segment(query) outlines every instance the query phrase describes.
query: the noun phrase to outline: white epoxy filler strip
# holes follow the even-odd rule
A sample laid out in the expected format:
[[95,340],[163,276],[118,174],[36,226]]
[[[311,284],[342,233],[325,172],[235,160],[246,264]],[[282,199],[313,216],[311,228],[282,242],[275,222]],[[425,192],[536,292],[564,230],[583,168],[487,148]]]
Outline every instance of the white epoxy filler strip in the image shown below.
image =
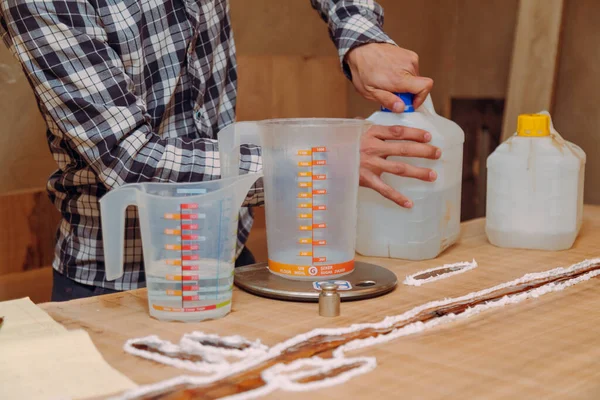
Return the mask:
[[[161,346],[162,350],[170,352],[182,351],[183,346],[164,341],[155,336],[129,340],[125,345],[124,350],[138,356],[180,368],[200,372],[213,373],[205,376],[183,376],[130,390],[115,398],[121,400],[132,399],[158,391],[163,391],[181,384],[198,385],[206,385],[249,369],[282,354],[286,349],[319,335],[343,335],[367,328],[378,329],[388,329],[400,322],[408,320],[425,310],[448,305],[457,302],[466,302],[505,288],[542,279],[582,270],[600,262],[600,258],[582,261],[567,268],[558,268],[544,272],[528,274],[518,279],[460,297],[431,302],[414,308],[400,315],[388,317],[377,323],[354,324],[348,327],[333,329],[316,329],[294,337],[270,348],[261,345],[259,341],[251,342],[239,337],[229,337],[236,343],[242,342],[250,345],[252,350],[235,362],[226,361],[233,354],[225,353],[226,349],[215,348],[203,353],[201,349],[194,349],[194,354],[209,354],[213,356],[223,349],[222,357],[208,358],[208,362],[195,362],[173,359],[169,357],[133,348],[133,343],[143,343]],[[359,375],[369,372],[375,368],[376,360],[371,357],[346,357],[346,352],[383,343],[457,320],[469,318],[486,310],[519,303],[531,298],[536,298],[552,292],[557,292],[600,275],[600,269],[557,283],[550,283],[522,293],[510,295],[469,308],[459,315],[449,314],[426,323],[416,322],[379,336],[351,341],[333,351],[333,358],[325,359],[318,357],[297,360],[287,364],[279,363],[263,371],[261,375],[266,384],[257,390],[237,394],[223,398],[229,400],[245,400],[263,396],[277,389],[292,391],[309,390],[337,385]],[[354,363],[359,365],[337,376],[316,382],[301,384],[295,381],[307,376],[322,373]],[[196,339],[210,338],[215,339],[216,335],[206,335],[200,332],[188,334]]]

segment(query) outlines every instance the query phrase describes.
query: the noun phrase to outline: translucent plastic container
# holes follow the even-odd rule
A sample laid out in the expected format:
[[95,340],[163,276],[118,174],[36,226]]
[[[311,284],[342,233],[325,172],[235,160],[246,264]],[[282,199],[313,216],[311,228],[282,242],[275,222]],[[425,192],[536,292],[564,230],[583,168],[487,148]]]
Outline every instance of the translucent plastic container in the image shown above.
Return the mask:
[[519,116],[517,133],[499,146],[488,158],[486,225],[486,233],[491,243],[500,247],[549,250],[562,250],[571,248],[580,230],[582,220],[584,177],[586,156],[582,149],[574,144],[564,140],[554,128],[550,116],[547,112],[536,114]]
[[413,95],[409,94],[399,94],[406,105],[405,111],[399,114],[383,111],[374,113],[368,120],[378,125],[390,126],[397,125],[419,128],[428,131],[432,137],[431,144],[442,149],[442,157],[438,160],[398,157],[388,157],[388,160],[401,161],[411,165],[433,169],[438,175],[436,182],[427,182],[386,173],[382,174],[382,180],[413,201],[413,207],[409,209],[402,208],[369,188],[359,188],[358,205],[358,228],[356,250],[360,255],[416,260],[433,259],[458,239],[460,228],[462,165],[464,133],[457,124],[436,114],[430,98],[416,111],[412,106]]
[[244,122],[229,126],[218,134],[223,174],[235,170],[238,160],[230,156],[240,153],[234,150],[241,144],[256,144],[262,146],[269,267],[271,272],[290,279],[305,280],[334,279],[354,271],[357,194],[359,175],[359,140],[370,124],[365,121],[349,119],[283,119],[257,122]]
[[188,184],[148,183],[125,185],[109,192],[100,199],[106,273],[107,280],[114,280],[123,275],[123,262],[125,210],[130,204],[138,207],[144,257],[150,315],[160,320],[192,322],[223,317],[231,311],[231,305],[239,210],[250,188],[262,174],[251,174],[219,180]]

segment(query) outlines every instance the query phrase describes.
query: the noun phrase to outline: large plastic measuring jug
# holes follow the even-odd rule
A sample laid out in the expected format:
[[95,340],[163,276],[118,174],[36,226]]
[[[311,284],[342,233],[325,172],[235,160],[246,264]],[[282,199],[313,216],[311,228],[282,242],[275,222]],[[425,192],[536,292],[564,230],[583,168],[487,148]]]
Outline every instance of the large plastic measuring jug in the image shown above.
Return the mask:
[[109,192],[100,199],[106,274],[107,280],[113,280],[123,275],[123,261],[125,210],[129,205],[136,205],[138,209],[144,257],[150,315],[161,320],[190,322],[223,317],[230,311],[231,305],[239,209],[250,188],[262,174],[254,173],[225,179],[195,183],[146,183],[125,185]]
[[291,279],[306,280],[319,280],[337,278],[354,270],[357,196],[359,176],[359,138],[370,125],[367,121],[348,119],[282,119],[256,122],[237,123],[226,128],[218,134],[222,174],[226,176],[238,170],[237,147],[241,144],[256,144],[262,146],[269,268],[272,273]]

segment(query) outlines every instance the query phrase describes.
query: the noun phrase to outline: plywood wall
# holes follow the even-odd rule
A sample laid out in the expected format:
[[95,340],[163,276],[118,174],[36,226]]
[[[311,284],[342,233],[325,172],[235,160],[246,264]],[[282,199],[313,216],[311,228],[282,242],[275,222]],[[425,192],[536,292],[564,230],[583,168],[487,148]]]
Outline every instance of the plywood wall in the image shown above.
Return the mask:
[[579,145],[586,152],[587,156],[584,196],[585,202],[593,204],[600,204],[600,148],[600,26],[600,0],[570,0],[565,2],[562,44],[560,49],[559,68],[554,103],[554,123],[557,129],[566,139]]

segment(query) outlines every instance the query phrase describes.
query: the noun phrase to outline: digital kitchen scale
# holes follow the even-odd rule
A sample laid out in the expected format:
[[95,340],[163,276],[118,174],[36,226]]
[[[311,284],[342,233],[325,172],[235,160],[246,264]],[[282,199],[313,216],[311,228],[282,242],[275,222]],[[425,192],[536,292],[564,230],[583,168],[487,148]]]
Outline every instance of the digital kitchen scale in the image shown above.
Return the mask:
[[[234,281],[236,286],[245,291],[263,297],[283,300],[305,302],[318,302],[320,290],[319,285],[322,281],[302,281],[286,279],[270,272],[266,262],[236,268]],[[383,267],[367,263],[356,261],[354,272],[332,281],[338,284],[338,291],[342,301],[348,301],[366,299],[380,296],[393,291],[397,284],[397,278],[395,274]]]

